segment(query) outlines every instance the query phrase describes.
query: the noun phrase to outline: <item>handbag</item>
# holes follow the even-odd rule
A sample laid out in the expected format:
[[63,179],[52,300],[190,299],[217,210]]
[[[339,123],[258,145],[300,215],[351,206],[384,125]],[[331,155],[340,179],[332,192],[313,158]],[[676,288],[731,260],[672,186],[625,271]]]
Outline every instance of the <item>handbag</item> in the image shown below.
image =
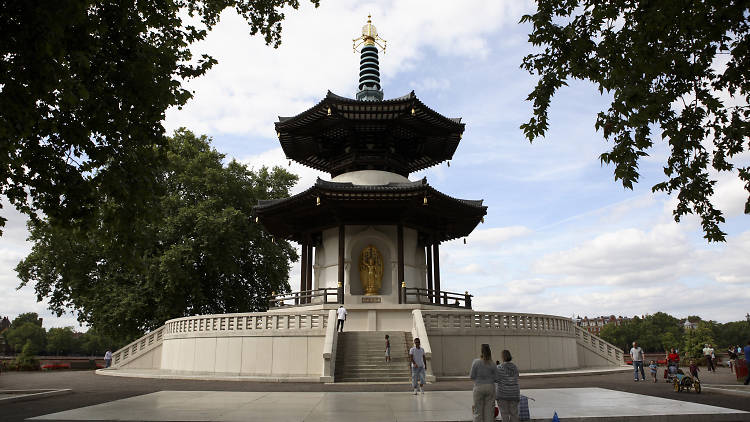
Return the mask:
[[[528,401],[529,397],[521,395],[519,401],[519,411],[518,413],[520,421],[526,421],[530,420],[530,413]],[[534,400],[533,398],[530,400]]]

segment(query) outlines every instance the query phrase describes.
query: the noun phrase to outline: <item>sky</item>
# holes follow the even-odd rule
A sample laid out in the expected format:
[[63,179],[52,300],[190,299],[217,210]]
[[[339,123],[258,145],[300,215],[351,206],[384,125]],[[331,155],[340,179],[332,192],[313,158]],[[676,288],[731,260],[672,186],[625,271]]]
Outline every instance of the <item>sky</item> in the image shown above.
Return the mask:
[[[353,99],[358,79],[359,55],[352,51],[352,39],[358,36],[369,14],[388,47],[380,56],[381,81],[386,100],[414,91],[422,103],[448,117],[462,117],[467,129],[449,167],[445,163],[409,176],[412,181],[426,176],[432,187],[457,198],[483,199],[489,214],[469,237],[441,244],[441,279],[444,290],[473,293],[474,310],[539,313],[567,316],[642,315],[663,311],[678,317],[693,315],[724,322],[744,319],[750,307],[750,217],[742,213],[747,194],[734,173],[718,174],[713,202],[726,214],[727,243],[710,244],[704,239],[698,218],[687,216],[677,225],[671,216],[677,200],[650,188],[665,179],[662,169],[670,151],[660,138],[640,164],[641,180],[631,191],[613,180],[613,168],[601,164],[598,156],[610,147],[594,126],[596,113],[606,109],[610,100],[588,82],[572,81],[555,96],[550,113],[550,128],[545,137],[530,144],[518,127],[531,117],[531,104],[525,100],[535,83],[534,77],[519,67],[523,57],[533,51],[527,40],[531,25],[518,23],[523,14],[534,12],[534,4],[526,1],[407,1],[354,2],[323,0],[319,9],[303,2],[299,10],[289,10],[283,23],[282,44],[277,50],[265,45],[260,37],[250,37],[246,22],[229,10],[206,39],[193,47],[196,54],[209,53],[220,62],[204,76],[187,84],[195,96],[183,109],[169,109],[164,123],[169,132],[181,126],[212,138],[215,149],[251,167],[280,165],[301,176],[293,194],[308,188],[317,178],[330,179],[329,175],[293,163],[289,166],[278,143],[273,124],[279,116],[294,116],[320,101],[328,90]],[[45,327],[78,326],[74,315],[54,316],[37,300],[31,287],[19,289],[14,267],[30,251],[24,218],[6,205],[2,214],[9,218],[0,242],[0,317],[32,311],[43,317]],[[750,157],[746,153],[734,162],[748,164]],[[289,279],[298,279],[298,264]]]

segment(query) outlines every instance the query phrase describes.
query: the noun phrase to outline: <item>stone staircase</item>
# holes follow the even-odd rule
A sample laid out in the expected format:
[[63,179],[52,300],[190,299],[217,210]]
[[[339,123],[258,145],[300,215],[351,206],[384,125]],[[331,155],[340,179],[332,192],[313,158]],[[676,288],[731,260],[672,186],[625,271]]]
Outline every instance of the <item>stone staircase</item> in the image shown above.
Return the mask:
[[[335,372],[335,382],[409,382],[410,376],[408,351],[412,344],[412,333],[393,331],[353,331],[339,333],[338,338]],[[391,351],[391,363],[385,363],[385,334],[390,335]]]

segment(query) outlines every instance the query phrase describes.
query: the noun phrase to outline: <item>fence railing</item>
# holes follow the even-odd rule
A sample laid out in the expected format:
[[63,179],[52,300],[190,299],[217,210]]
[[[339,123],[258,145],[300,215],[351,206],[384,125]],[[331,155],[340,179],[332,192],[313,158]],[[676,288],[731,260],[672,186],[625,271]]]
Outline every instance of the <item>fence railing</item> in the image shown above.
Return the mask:
[[151,332],[150,332],[113,353],[112,366],[116,367],[120,366],[136,358],[153,349],[162,343],[165,326],[163,326]]
[[471,300],[472,296],[468,292],[460,293],[441,291],[431,289],[402,287],[402,291],[403,303],[416,303],[461,308],[471,309]]
[[612,362],[619,364],[624,364],[624,352],[619,348],[605,341],[599,337],[576,325],[574,325],[575,329],[575,333],[578,341]]
[[165,330],[164,335],[168,336],[192,333],[229,332],[254,332],[268,330],[284,331],[303,330],[324,330],[327,325],[327,311],[293,314],[271,313],[247,313],[193,316],[175,319],[166,322],[164,326]]
[[494,312],[464,312],[432,310],[423,310],[422,313],[426,329],[493,329],[552,332],[564,333],[569,336],[574,336],[573,328],[575,324],[568,318],[548,315]]
[[278,295],[273,295],[268,298],[270,308],[281,307],[298,306],[307,305],[312,303],[335,304],[342,303],[343,288],[321,288],[312,290],[292,292]]

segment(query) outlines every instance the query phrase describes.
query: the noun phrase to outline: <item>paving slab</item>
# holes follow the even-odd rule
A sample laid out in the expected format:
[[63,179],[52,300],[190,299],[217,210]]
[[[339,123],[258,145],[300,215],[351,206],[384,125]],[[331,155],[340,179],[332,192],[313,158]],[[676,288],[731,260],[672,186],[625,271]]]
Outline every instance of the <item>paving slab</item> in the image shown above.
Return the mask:
[[[358,422],[412,422],[416,421],[457,422],[471,421],[472,391],[431,391],[416,396],[403,392],[254,392],[210,391],[160,391],[153,393],[36,417],[29,420],[84,421],[265,421],[316,422],[336,420],[354,420]],[[733,409],[674,400],[600,388],[559,388],[555,389],[528,389],[521,392],[535,400],[530,402],[532,420],[549,421],[556,410],[561,420],[570,422],[627,421],[750,421],[750,413]]]

